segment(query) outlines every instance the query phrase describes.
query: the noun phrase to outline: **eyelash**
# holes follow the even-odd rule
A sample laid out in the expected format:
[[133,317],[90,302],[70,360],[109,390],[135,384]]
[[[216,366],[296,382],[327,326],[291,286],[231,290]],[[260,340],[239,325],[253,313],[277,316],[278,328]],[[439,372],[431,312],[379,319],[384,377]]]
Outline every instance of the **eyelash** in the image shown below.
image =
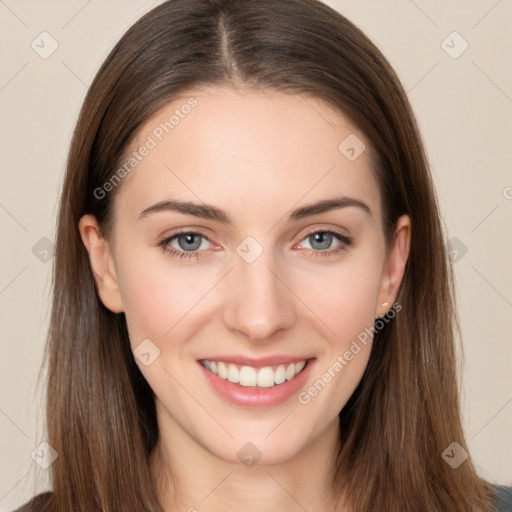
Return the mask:
[[[198,259],[203,257],[199,255],[202,251],[186,252],[188,251],[180,251],[173,248],[171,249],[169,244],[175,239],[185,235],[197,235],[211,243],[213,243],[209,238],[201,233],[192,231],[180,231],[165,237],[158,241],[158,246],[167,254],[172,257],[182,259],[184,258],[189,259],[193,258]],[[313,253],[315,258],[322,257],[328,257],[337,255],[351,246],[353,242],[352,238],[333,230],[313,230],[305,235],[303,240],[313,235],[318,233],[334,235],[342,245],[334,249],[324,250],[316,250],[309,249],[309,251]]]

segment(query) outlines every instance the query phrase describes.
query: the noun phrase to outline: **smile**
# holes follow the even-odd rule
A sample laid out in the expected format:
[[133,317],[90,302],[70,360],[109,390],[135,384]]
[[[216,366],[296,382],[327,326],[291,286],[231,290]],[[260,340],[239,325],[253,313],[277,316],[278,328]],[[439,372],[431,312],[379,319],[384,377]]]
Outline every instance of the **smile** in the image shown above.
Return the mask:
[[200,361],[203,366],[210,372],[216,375],[220,378],[228,381],[234,384],[238,384],[243,387],[248,387],[271,388],[292,380],[306,367],[307,360],[257,368],[218,361],[205,360]]

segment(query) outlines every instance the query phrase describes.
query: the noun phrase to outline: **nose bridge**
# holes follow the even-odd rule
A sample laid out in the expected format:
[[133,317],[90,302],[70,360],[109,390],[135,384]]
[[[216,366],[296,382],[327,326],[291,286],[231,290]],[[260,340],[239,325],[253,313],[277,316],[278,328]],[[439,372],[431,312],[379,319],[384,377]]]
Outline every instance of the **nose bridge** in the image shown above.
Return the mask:
[[274,332],[291,327],[295,319],[293,295],[283,282],[273,251],[256,245],[253,239],[241,243],[237,249],[238,256],[235,257],[234,268],[229,285],[232,289],[229,302],[225,306],[225,321],[229,328],[237,331],[252,340],[267,340],[271,338]]

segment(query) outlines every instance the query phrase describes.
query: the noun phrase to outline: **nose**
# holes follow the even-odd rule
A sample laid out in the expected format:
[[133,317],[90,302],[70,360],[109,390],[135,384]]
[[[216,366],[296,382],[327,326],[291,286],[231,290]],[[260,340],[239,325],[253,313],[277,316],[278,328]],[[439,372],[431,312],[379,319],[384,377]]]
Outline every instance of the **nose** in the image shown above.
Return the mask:
[[240,258],[235,262],[235,267],[230,274],[230,280],[227,286],[230,291],[224,310],[224,322],[227,327],[238,335],[254,342],[261,342],[272,341],[278,332],[288,329],[294,325],[296,318],[294,303],[295,296],[291,290],[293,288],[286,274],[278,269],[275,265],[269,251],[264,251],[255,262],[249,263]]

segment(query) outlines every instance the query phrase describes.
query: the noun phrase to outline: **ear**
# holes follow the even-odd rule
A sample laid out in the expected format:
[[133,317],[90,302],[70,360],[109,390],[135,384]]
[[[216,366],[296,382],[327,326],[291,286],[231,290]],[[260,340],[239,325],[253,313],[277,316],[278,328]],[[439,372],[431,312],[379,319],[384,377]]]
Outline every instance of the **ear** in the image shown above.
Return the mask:
[[105,307],[114,312],[119,313],[124,311],[120,290],[116,273],[111,249],[108,241],[101,236],[99,227],[95,217],[88,214],[82,217],[79,222],[79,229],[82,240],[88,252],[90,261],[100,298]]
[[383,316],[391,307],[395,299],[402,280],[406,263],[409,255],[411,234],[411,221],[409,215],[403,215],[398,220],[396,224],[396,228],[388,250],[381,277],[378,293],[378,297],[375,314],[375,319]]

